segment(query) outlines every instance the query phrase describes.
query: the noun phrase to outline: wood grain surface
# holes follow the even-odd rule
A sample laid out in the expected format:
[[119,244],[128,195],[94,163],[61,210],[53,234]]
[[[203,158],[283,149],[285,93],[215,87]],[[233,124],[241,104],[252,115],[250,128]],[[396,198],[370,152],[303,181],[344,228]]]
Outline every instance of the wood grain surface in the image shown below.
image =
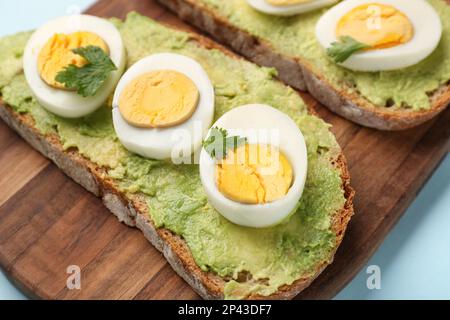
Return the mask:
[[[0,264],[14,282],[32,297],[47,299],[198,299],[197,295],[171,268],[159,252],[150,245],[140,232],[122,225],[96,198],[63,174],[51,163],[31,148],[4,124],[0,121]],[[450,148],[450,108],[433,120],[417,128],[401,132],[382,132],[360,127],[332,114],[306,94],[302,94],[307,103],[318,111],[325,120],[333,125],[333,130],[348,160],[353,186],[357,192],[354,206],[356,214],[350,224],[345,238],[332,265],[305,291],[297,298],[302,299],[322,299],[331,298],[349,282],[369,259],[398,220]],[[186,29],[190,29],[152,0],[102,0],[87,11],[98,16],[124,18],[127,12],[135,10],[157,20]],[[69,265],[79,265],[82,271],[82,290],[67,290],[66,285],[67,274],[66,270]]]

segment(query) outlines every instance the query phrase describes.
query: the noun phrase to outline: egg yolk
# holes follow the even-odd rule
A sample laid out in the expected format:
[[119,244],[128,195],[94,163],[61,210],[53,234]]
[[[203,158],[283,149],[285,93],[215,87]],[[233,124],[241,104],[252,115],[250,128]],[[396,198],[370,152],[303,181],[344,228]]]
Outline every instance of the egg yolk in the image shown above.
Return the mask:
[[184,122],[190,118],[197,108],[199,97],[199,92],[192,80],[180,72],[168,70],[162,70],[147,73],[138,77],[129,83],[123,91],[120,97],[119,104],[119,108],[122,115],[126,121],[135,126],[146,128],[161,128],[174,126]]
[[86,64],[85,59],[71,51],[74,49],[89,46],[91,45],[99,47],[109,54],[109,48],[105,42],[96,34],[89,32],[76,32],[71,34],[55,34],[48,40],[40,52],[38,58],[38,70],[42,80],[52,87],[59,89],[66,89],[64,84],[58,83],[55,79],[58,73],[71,64],[81,67]]
[[229,150],[225,159],[219,162],[216,166],[216,183],[220,192],[233,201],[249,204],[263,204],[272,202],[280,199],[288,193],[293,181],[293,171],[289,162],[283,154],[277,149],[268,145],[249,144],[238,147],[234,150]]
[[342,17],[338,23],[336,33],[338,38],[344,36],[349,36],[360,42],[370,46],[370,50],[388,48],[403,44],[409,42],[412,38],[414,34],[414,28],[407,16],[392,6],[381,4],[373,3],[359,6],[355,8]]
[[303,3],[310,2],[313,0],[266,0],[267,2],[268,3],[275,6],[286,6]]

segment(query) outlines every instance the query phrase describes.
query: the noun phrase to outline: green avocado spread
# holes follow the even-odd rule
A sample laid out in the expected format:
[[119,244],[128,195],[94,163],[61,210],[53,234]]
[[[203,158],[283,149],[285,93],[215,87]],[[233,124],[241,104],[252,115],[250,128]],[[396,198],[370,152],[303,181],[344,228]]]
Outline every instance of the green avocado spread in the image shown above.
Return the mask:
[[275,292],[280,286],[292,284],[295,280],[313,274],[318,265],[331,261],[336,244],[336,236],[332,229],[331,222],[334,214],[343,206],[345,201],[340,174],[329,162],[341,151],[327,124],[318,118],[307,113],[306,106],[296,92],[273,79],[274,70],[259,67],[243,60],[234,59],[217,50],[199,47],[187,33],[171,30],[135,13],[130,13],[126,21],[113,20],[122,34],[127,50],[129,66],[147,55],[159,52],[174,52],[192,57],[203,65],[214,85],[216,96],[216,118],[234,107],[250,103],[264,103],[274,106],[291,116],[301,129],[307,141],[309,168],[305,191],[297,210],[288,220],[275,227],[264,229],[254,229],[237,226],[227,221],[209,205],[201,184],[197,165],[175,165],[170,162],[144,159],[125,150],[116,137],[112,124],[111,107],[105,106],[83,119],[69,120],[58,117],[44,110],[33,98],[22,72],[22,54],[30,33],[23,33],[0,39],[0,90],[4,101],[18,112],[29,114],[35,121],[36,126],[41,133],[58,135],[65,149],[75,148],[88,159],[106,169],[106,177],[114,180],[120,190],[128,194],[139,194],[144,196],[148,204],[150,217],[157,227],[164,227],[183,237],[189,247],[196,262],[202,270],[214,272],[226,279],[225,297],[231,299],[244,298],[251,294],[269,295]]
[[289,56],[297,57],[307,62],[333,85],[348,88],[349,92],[359,93],[369,101],[380,107],[390,106],[394,102],[393,110],[401,108],[416,111],[429,109],[431,105],[429,94],[434,92],[442,85],[446,84],[450,79],[450,6],[446,4],[444,0],[428,0],[440,16],[443,26],[443,35],[440,44],[433,54],[415,66],[400,70],[385,72],[355,72],[342,68],[329,59],[325,51],[316,40],[315,33],[315,26],[320,17],[328,9],[323,9],[308,13],[291,17],[280,17],[272,16],[258,12],[250,7],[245,0],[198,0],[224,17],[236,26],[256,36],[269,42],[277,51]]

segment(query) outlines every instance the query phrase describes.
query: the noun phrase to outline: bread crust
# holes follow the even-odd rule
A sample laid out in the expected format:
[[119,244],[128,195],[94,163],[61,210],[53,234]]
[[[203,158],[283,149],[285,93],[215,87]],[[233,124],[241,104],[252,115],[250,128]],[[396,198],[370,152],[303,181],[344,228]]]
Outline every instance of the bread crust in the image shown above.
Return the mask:
[[[196,264],[192,255],[184,240],[177,235],[164,228],[157,229],[149,217],[148,207],[141,195],[124,194],[118,189],[113,180],[104,179],[104,169],[97,166],[74,150],[65,151],[57,135],[42,136],[34,126],[34,121],[28,114],[19,114],[9,107],[4,105],[0,98],[0,117],[33,147],[46,157],[53,161],[59,168],[76,182],[101,199],[106,207],[122,222],[129,226],[139,228],[150,243],[162,253],[171,266],[203,299],[216,300],[224,298],[224,279],[211,272],[205,272]],[[336,245],[332,257],[342,241],[347,225],[354,213],[353,206],[354,191],[350,185],[350,178],[345,157],[341,152],[334,159],[330,159],[331,164],[339,170],[346,201],[344,206],[334,214],[332,221],[332,228],[336,235]],[[296,280],[292,285],[285,285],[269,297],[252,295],[247,299],[292,299],[311,284],[332,261],[332,259],[318,266],[315,272],[307,277]],[[196,41],[199,46],[217,49],[236,59],[240,58],[209,39],[191,33],[191,40]]]
[[433,118],[445,109],[450,102],[450,85],[446,84],[430,95],[431,108],[427,110],[413,111],[407,108],[391,108],[376,106],[360,95],[348,93],[346,88],[339,88],[333,85],[328,81],[307,62],[297,58],[287,56],[277,52],[269,43],[254,36],[249,33],[234,26],[216,13],[195,0],[157,0],[162,4],[177,14],[180,18],[213,36],[217,40],[231,48],[257,64],[277,68],[280,80],[301,91],[307,91],[319,101],[335,113],[347,119],[363,126],[384,130],[392,131],[403,130],[417,126]]
[[[192,255],[185,242],[177,235],[166,229],[157,229],[149,218],[148,208],[142,198],[138,195],[134,196],[126,195],[117,189],[113,181],[102,178],[104,171],[79,154],[76,150],[64,151],[57,135],[42,136],[34,126],[33,119],[27,115],[21,115],[15,112],[9,106],[0,105],[0,117],[26,141],[43,155],[52,161],[67,175],[87,190],[103,200],[104,205],[117,217],[119,221],[131,227],[135,227],[141,230],[145,237],[161,252],[172,267],[203,299],[215,300],[224,298],[223,291],[225,281],[213,273],[202,271],[196,264]],[[353,213],[353,203],[354,192],[350,185],[350,179],[345,158],[341,153],[332,163],[341,171],[341,177],[345,194],[346,202],[344,206],[333,218],[333,229],[337,236],[336,251],[342,240],[347,226]],[[290,286],[283,286],[275,293],[269,297],[255,296],[247,297],[251,299],[291,299],[310,285],[313,280],[333,261],[329,261],[319,266],[314,274],[309,277],[299,279]]]

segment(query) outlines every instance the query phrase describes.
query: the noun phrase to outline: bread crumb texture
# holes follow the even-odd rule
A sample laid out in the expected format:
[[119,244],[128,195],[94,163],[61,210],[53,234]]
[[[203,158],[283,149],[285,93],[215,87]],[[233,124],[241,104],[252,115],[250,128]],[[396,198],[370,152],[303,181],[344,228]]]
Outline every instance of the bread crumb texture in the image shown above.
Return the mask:
[[373,104],[379,107],[389,106],[394,102],[392,109],[408,108],[413,111],[428,110],[433,106],[429,96],[450,80],[450,6],[443,0],[427,0],[435,9],[441,18],[443,29],[442,39],[438,47],[429,57],[418,64],[408,68],[394,71],[372,72],[356,72],[340,67],[327,57],[326,53],[315,38],[315,25],[327,8],[291,17],[280,17],[272,16],[258,12],[250,7],[245,0],[195,0],[213,10],[215,14],[227,20],[232,24],[268,42],[277,51],[287,56],[298,57],[309,63],[314,70],[322,75],[334,86],[338,88],[347,88],[350,93],[360,94]]
[[[36,128],[43,134],[57,134],[65,149],[75,148],[85,157],[97,165],[105,168],[105,178],[113,179],[118,189],[128,194],[140,193],[145,198],[148,205],[150,218],[158,228],[164,227],[181,236],[187,244],[197,264],[202,270],[214,272],[226,281],[224,289],[225,298],[245,298],[251,295],[268,296],[277,291],[279,287],[292,284],[298,279],[314,275],[319,267],[330,262],[337,245],[337,237],[332,228],[332,219],[344,205],[345,199],[340,172],[331,162],[337,158],[341,151],[327,124],[320,119],[307,113],[306,106],[295,91],[273,79],[273,70],[259,67],[246,61],[228,56],[219,50],[202,48],[185,33],[169,29],[135,13],[131,13],[125,22],[113,20],[121,32],[127,49],[129,66],[147,55],[163,51],[187,55],[202,64],[214,84],[216,96],[216,119],[236,106],[257,102],[272,105],[292,117],[304,134],[307,144],[309,168],[305,191],[296,211],[287,222],[272,228],[254,229],[237,226],[227,221],[209,205],[201,184],[197,165],[174,165],[168,162],[145,159],[130,153],[123,148],[114,133],[110,106],[104,106],[94,113],[81,119],[69,120],[58,117],[44,110],[33,97],[22,72],[22,54],[30,33],[22,33],[0,39],[0,88],[4,102],[20,113],[27,113],[34,119]],[[243,281],[239,275],[248,274]]]

